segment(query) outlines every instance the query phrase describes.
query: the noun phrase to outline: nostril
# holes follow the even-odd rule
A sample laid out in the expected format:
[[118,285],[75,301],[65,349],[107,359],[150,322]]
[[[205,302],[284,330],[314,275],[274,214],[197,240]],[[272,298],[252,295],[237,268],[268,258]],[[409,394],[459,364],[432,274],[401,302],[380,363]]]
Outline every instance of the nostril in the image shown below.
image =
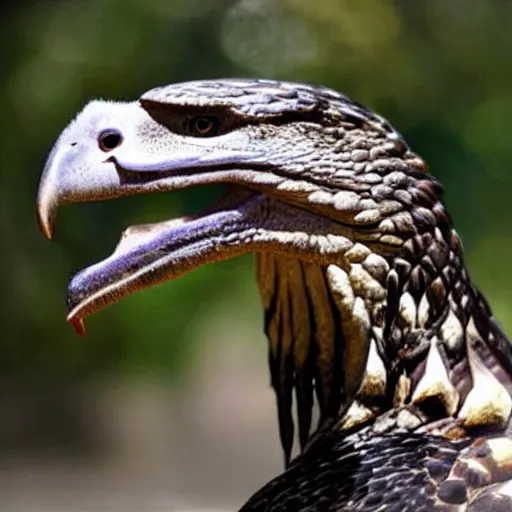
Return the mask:
[[72,148],[73,147],[77,145],[77,142],[74,142],[70,144]]

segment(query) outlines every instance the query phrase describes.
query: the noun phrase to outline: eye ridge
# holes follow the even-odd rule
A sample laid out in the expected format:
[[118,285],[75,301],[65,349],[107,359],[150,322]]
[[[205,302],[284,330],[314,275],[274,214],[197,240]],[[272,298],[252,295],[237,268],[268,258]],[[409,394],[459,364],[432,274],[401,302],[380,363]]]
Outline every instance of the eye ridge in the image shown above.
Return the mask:
[[189,125],[189,129],[192,134],[198,136],[212,136],[217,134],[220,123],[220,121],[217,117],[209,115],[202,115],[191,118]]
[[102,151],[107,152],[111,151],[116,148],[122,143],[123,139],[121,134],[118,130],[109,129],[104,131],[100,134],[98,138],[98,142],[99,146]]

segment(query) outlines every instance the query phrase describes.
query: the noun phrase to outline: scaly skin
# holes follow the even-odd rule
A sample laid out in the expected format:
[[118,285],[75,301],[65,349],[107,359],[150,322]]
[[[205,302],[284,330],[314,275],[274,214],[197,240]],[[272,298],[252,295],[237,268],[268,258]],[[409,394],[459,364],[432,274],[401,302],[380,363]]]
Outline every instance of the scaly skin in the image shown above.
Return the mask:
[[[294,441],[293,392],[297,406],[298,437],[304,453],[293,461],[288,471],[257,494],[243,510],[376,510],[407,509],[474,510],[512,495],[507,486],[491,486],[512,478],[512,443],[507,437],[512,401],[512,348],[484,299],[472,284],[464,264],[461,243],[442,202],[442,187],[387,121],[339,93],[323,87],[269,81],[223,80],[177,84],[149,91],[133,103],[91,102],[61,134],[51,153],[42,176],[38,198],[39,223],[49,237],[59,203],[98,200],[133,194],[168,191],[211,183],[230,184],[224,197],[197,216],[128,228],[112,256],[72,277],[68,291],[69,319],[81,330],[84,318],[135,291],[181,275],[205,264],[251,252],[256,253],[257,277],[264,309],[272,385],[276,394],[281,439],[287,466]],[[320,421],[311,435],[314,397],[320,408]],[[475,435],[501,434],[499,446]],[[381,486],[377,471],[388,474]]]

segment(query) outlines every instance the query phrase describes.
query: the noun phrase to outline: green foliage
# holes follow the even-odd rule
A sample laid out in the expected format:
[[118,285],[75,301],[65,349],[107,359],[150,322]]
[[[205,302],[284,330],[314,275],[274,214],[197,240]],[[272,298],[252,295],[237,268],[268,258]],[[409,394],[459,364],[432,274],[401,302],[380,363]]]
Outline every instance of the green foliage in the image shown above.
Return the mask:
[[[211,304],[232,302],[231,315],[241,314],[240,296],[252,280],[250,259],[211,266],[179,280],[137,295],[89,320],[90,336],[85,341],[77,340],[65,322],[64,293],[69,274],[109,253],[125,225],[176,216],[198,208],[207,201],[204,189],[181,194],[69,207],[59,213],[56,241],[49,245],[38,231],[34,216],[35,190],[45,155],[62,128],[90,97],[132,98],[155,85],[203,77],[261,76],[323,83],[345,92],[382,113],[404,134],[413,148],[426,158],[434,174],[447,186],[447,202],[464,239],[471,272],[496,309],[505,328],[512,332],[512,322],[507,314],[512,297],[512,240],[509,163],[512,155],[509,126],[512,119],[511,2],[474,0],[470,10],[463,0],[396,2],[389,0],[148,0],[84,0],[44,2],[32,0],[15,4],[2,19],[0,54],[3,63],[0,138],[2,165],[0,171],[1,300],[0,373],[5,374],[53,374],[78,376],[107,371],[174,373],[186,363],[198,326],[208,324],[217,311]],[[240,284],[230,291],[225,282]]]

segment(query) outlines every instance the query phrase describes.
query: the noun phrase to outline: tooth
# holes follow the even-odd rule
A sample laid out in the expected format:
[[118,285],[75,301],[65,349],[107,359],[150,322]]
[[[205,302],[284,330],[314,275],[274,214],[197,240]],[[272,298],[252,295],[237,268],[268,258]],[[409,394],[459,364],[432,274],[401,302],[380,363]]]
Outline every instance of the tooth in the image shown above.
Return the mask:
[[69,320],[73,327],[77,335],[82,337],[85,336],[86,332],[84,320],[82,317],[73,317],[69,319]]
[[468,335],[467,354],[473,382],[473,387],[467,396],[458,416],[464,420],[464,426],[469,427],[484,425],[496,425],[503,427],[508,419],[512,408],[512,399],[504,387],[483,363],[473,347],[473,342],[480,338],[475,326],[472,318],[468,325],[467,331]]
[[425,372],[415,389],[412,398],[412,403],[419,405],[429,398],[436,398],[444,406],[446,413],[450,416],[454,414],[457,408],[459,401],[459,396],[450,380],[439,350],[438,344],[439,342],[437,338],[432,338],[426,362]]
[[366,365],[366,370],[364,379],[359,393],[365,398],[381,397],[385,395],[387,380],[387,374],[385,365],[378,353],[376,343],[373,338],[370,343],[369,353]]

